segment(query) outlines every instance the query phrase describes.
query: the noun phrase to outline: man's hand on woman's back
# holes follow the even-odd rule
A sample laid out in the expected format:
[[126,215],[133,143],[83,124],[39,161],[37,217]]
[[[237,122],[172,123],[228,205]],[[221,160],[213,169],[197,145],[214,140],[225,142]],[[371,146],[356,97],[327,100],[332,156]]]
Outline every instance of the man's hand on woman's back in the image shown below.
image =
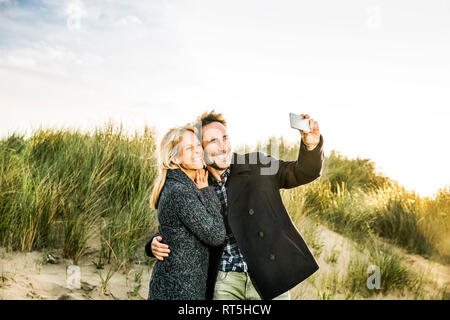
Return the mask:
[[168,245],[161,242],[162,241],[162,237],[160,236],[156,236],[158,237],[154,237],[151,243],[151,248],[152,252],[156,259],[160,260],[164,260],[164,257],[168,257],[170,250]]

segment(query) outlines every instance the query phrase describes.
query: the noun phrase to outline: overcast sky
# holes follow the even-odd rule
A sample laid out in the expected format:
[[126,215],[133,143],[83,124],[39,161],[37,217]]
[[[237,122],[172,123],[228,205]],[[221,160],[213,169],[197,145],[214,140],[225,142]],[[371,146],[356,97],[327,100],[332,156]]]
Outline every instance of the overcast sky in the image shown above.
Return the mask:
[[294,141],[299,140],[299,133],[289,127],[289,112],[308,113],[319,123],[324,139],[326,153],[334,149],[350,157],[372,158],[380,171],[423,195],[431,195],[439,188],[450,183],[450,150],[448,146],[450,119],[450,0],[406,1],[332,1],[194,0],[108,1],[54,0],[26,1],[0,0],[0,136],[4,137],[15,131],[25,132],[38,127],[66,127],[87,129],[103,125],[110,119],[122,122],[128,128],[142,128],[144,124],[153,125],[161,132],[172,126],[190,121],[201,112],[213,108],[224,113],[229,123],[229,131],[233,144],[250,143],[275,135]]

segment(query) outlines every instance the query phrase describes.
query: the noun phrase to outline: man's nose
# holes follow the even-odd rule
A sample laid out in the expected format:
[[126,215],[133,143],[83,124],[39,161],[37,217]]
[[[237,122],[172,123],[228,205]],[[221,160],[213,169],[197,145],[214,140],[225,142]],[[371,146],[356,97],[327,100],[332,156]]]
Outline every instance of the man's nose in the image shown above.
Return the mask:
[[223,141],[221,141],[220,144],[220,150],[224,153],[228,152],[227,151],[227,144]]

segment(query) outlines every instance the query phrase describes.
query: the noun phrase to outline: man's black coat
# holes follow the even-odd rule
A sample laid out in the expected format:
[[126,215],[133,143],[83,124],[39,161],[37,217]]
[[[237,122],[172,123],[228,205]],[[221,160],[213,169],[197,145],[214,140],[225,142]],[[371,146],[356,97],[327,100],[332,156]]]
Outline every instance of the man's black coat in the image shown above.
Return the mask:
[[[314,150],[308,151],[302,140],[300,144],[298,159],[294,161],[285,161],[260,153],[251,153],[243,155],[233,154],[231,173],[227,181],[228,208],[225,217],[225,222],[230,227],[247,264],[251,278],[255,287],[263,299],[271,299],[289,290],[313,274],[319,267],[305,242],[293,223],[283,203],[279,190],[293,188],[311,182],[321,176],[324,156],[323,147],[323,136]],[[224,246],[210,247],[210,256],[206,299],[213,299],[214,287]],[[150,241],[146,247],[147,254],[151,256]]]

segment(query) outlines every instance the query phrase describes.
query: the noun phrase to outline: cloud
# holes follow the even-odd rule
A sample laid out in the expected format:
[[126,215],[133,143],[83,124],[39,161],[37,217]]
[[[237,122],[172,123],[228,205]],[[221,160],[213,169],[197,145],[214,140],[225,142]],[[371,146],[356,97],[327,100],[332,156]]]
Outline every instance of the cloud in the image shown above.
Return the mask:
[[117,23],[121,26],[138,26],[143,25],[143,23],[140,19],[135,16],[127,16],[119,19]]
[[43,74],[63,75],[70,76],[73,71],[78,70],[78,71],[96,66],[102,63],[103,57],[88,53],[76,52],[71,49],[61,45],[53,45],[42,41],[40,42],[31,44],[27,47],[22,47],[12,48],[8,50],[0,50],[0,67],[17,68],[23,71],[39,72]]
[[47,0],[22,3],[18,2],[13,3],[0,12],[1,25],[0,32],[0,64],[5,67],[26,69],[51,73],[60,73],[76,71],[85,72],[91,76],[97,71],[97,78],[102,77],[101,70],[95,68],[104,66],[108,78],[116,71],[122,73],[133,73],[140,68],[144,71],[151,63],[155,69],[155,61],[163,57],[170,59],[171,54],[165,54],[167,43],[173,42],[175,38],[168,34],[161,35],[163,21],[159,20],[164,14],[164,7],[155,6],[159,1],[152,1],[150,5],[144,6],[141,2],[131,4],[127,1],[117,1],[105,3],[105,1],[82,1],[78,0],[64,1]]
[[81,26],[81,19],[85,14],[85,9],[83,3],[79,0],[72,0],[67,6],[66,10],[67,16],[67,26],[69,30],[80,30]]
[[[402,123],[404,136],[395,131],[396,141],[407,140],[410,130],[402,114],[422,114],[425,106],[429,116],[441,109],[443,122],[448,121],[448,95],[450,64],[448,1],[443,11],[441,2],[400,1],[371,8],[368,0],[345,5],[331,1],[309,3],[290,0],[278,2],[264,0],[230,1],[194,0],[190,1],[170,0],[133,1],[125,0],[46,0],[10,1],[0,0],[0,109],[2,113],[0,130],[13,126],[19,121],[41,120],[45,123],[70,120],[72,124],[84,124],[87,118],[99,123],[112,115],[136,124],[145,119],[164,127],[183,119],[189,119],[212,106],[226,114],[237,142],[253,142],[267,134],[297,135],[287,124],[288,112],[308,110],[323,123],[323,131],[328,130],[327,146],[355,153],[389,154],[391,158],[404,159],[375,144],[379,141],[391,142],[393,132],[386,130],[378,131],[377,116],[389,113],[393,124]],[[336,118],[348,113],[358,126],[357,136],[351,131],[355,126],[336,127]],[[431,150],[444,150],[437,144],[432,145],[420,134],[414,142]],[[445,125],[439,125],[435,136],[445,136]],[[17,109],[15,119],[2,115]],[[407,155],[405,150],[404,158],[417,159],[413,151]],[[257,114],[258,121],[247,121]],[[448,154],[436,158],[448,159]]]

